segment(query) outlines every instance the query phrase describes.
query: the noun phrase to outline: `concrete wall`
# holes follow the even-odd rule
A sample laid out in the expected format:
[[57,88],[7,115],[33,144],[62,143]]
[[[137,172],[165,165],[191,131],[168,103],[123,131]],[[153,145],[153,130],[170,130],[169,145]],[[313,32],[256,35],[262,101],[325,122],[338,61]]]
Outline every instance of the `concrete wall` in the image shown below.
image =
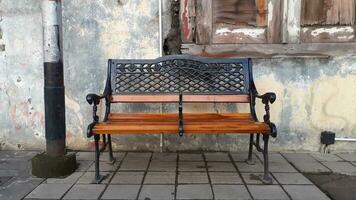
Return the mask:
[[[91,108],[85,101],[85,94],[92,92],[103,92],[105,80],[107,58],[155,58],[159,55],[158,28],[158,0],[100,0],[96,1],[78,0],[63,0],[63,8],[64,67],[65,71],[67,135],[67,148],[82,150],[93,149],[93,140],[86,138],[86,126],[91,120]],[[277,125],[279,132],[277,139],[273,139],[272,150],[319,150],[319,133],[324,130],[333,130],[341,137],[356,137],[356,55],[326,59],[289,58],[279,59],[254,59],[254,68],[256,84],[260,92],[273,91],[277,92],[277,101],[272,106],[272,119]],[[4,49],[0,51],[0,133],[1,149],[44,149],[43,69],[41,15],[40,0],[0,0],[0,29],[2,33],[0,44],[4,44]],[[180,138],[175,135],[164,136],[165,150],[237,150],[246,148],[248,138],[244,136],[228,135],[215,135],[187,136]],[[159,150],[159,136],[145,135],[114,137],[114,148],[129,150]],[[169,104],[117,105],[115,110],[122,111],[153,112],[169,112],[177,110],[176,105]],[[248,111],[247,105],[222,104],[208,105],[188,105],[184,110],[217,112]],[[356,146],[352,144],[339,143],[332,147],[336,150],[356,150]],[[165,0],[165,35],[168,31],[170,22],[169,15],[169,2]],[[261,115],[263,107],[259,104],[258,109]]]

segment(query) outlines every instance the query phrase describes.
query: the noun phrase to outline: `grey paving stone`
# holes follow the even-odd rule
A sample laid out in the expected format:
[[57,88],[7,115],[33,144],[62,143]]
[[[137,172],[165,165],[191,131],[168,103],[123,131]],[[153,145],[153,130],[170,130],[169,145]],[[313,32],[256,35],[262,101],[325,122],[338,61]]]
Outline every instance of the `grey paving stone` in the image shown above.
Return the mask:
[[206,167],[204,162],[179,162],[178,169],[180,171],[206,171]]
[[[94,161],[95,159],[95,152],[77,152],[76,155],[76,160],[79,161]],[[100,161],[102,161],[106,162],[110,161],[109,154],[108,152],[102,152],[100,156]],[[114,158],[118,161],[122,160],[125,154],[124,152],[113,152],[113,154]]]
[[9,180],[13,178],[10,176],[2,176],[4,177],[0,177],[0,186],[5,184],[9,181],[11,181]]
[[283,185],[284,188],[291,197],[294,200],[329,200],[329,198],[322,192],[316,187],[313,185],[306,185],[308,186],[302,185]]
[[[248,156],[248,152],[241,152],[237,153],[230,153],[231,156],[234,162],[245,162],[247,160]],[[255,153],[253,153],[252,156],[252,160],[256,162],[260,162],[260,161],[257,157]]]
[[213,188],[215,196],[215,200],[248,200],[252,199],[245,186],[243,185],[213,185]]
[[342,174],[351,175],[356,175],[356,167],[351,164],[352,163],[346,162],[322,162],[322,163],[334,172]]
[[182,161],[204,161],[202,154],[188,153],[180,153],[179,156],[179,160]]
[[38,186],[43,180],[44,179],[39,178],[35,178],[29,177],[31,178],[17,178],[19,179],[13,178],[15,179],[10,180],[5,184],[0,187],[0,199],[3,200],[16,200],[24,198],[24,197]]
[[176,165],[177,165],[176,161],[170,161],[172,162],[166,161],[162,161],[152,160],[148,169],[150,171],[176,171]]
[[[260,185],[265,184],[261,181],[261,177],[263,177],[263,173],[241,173],[242,177],[247,185]],[[276,180],[274,179],[272,175],[269,176],[272,178],[272,184],[278,184]]]
[[119,169],[119,171],[146,171],[147,167],[148,167],[149,161],[147,160],[127,160],[125,159],[121,165]]
[[[119,165],[119,162],[111,163],[103,162],[99,162],[99,168],[101,172],[112,172],[117,170]],[[95,171],[95,163],[94,163],[89,167],[88,171]]]
[[45,183],[57,183],[70,184],[74,184],[83,174],[83,172],[75,172],[70,175],[66,177],[60,178],[49,178],[45,180]]
[[0,163],[0,170],[21,170],[19,171],[30,170],[31,168],[31,161],[29,160],[11,159],[7,159],[5,160],[1,160]]
[[112,180],[111,179],[111,184],[141,184],[144,176],[144,172],[117,172],[114,176]]
[[148,152],[128,152],[124,160],[128,161],[129,160],[136,160],[149,161],[150,157],[151,159],[152,153]]
[[228,155],[228,153],[222,152],[211,152],[207,153],[204,153],[206,161],[230,161],[230,159]]
[[[269,153],[268,158],[270,163],[288,163],[288,162],[281,154],[277,153]],[[264,154],[260,153],[256,155],[260,158],[260,159],[263,164],[263,155]]]
[[94,161],[80,160],[78,162],[77,160],[78,168],[77,166],[76,172],[83,172],[88,170],[90,166],[93,166],[91,165],[95,162]]
[[208,184],[202,184],[200,185],[178,185],[177,190],[177,199],[182,200],[187,200],[196,199],[194,200],[203,199],[213,199],[213,196],[210,185]]
[[350,161],[355,162],[356,160],[356,153],[338,153],[337,155],[343,159],[347,161]]
[[5,170],[0,170],[0,177],[6,177],[11,176],[9,177],[19,176],[21,173],[21,171],[19,170],[3,169]]
[[244,162],[236,162],[237,167],[240,172],[263,172],[263,167],[262,163],[256,163],[252,165],[248,164]]
[[[93,184],[95,179],[95,172],[86,172],[78,179],[77,183],[80,184]],[[102,184],[106,184],[108,183],[110,179],[113,174],[113,172],[101,172],[99,173],[103,176],[105,176],[105,179],[100,183]]]
[[297,171],[290,163],[286,162],[270,162],[269,165],[269,171],[272,172],[297,172]]
[[28,195],[27,194],[26,199],[59,199],[69,190],[72,185],[73,184],[67,184],[60,183],[56,184],[41,184]]
[[175,191],[174,185],[143,185],[142,189],[139,196],[139,200],[145,200],[149,199],[156,200],[173,200],[174,198],[174,189]]
[[230,162],[208,162],[207,165],[208,170],[212,172],[213,171],[217,171],[232,172],[236,171],[236,169],[232,163]]
[[290,162],[295,163],[301,163],[314,162],[316,161],[312,156],[307,153],[283,153],[284,157]]
[[280,184],[291,184],[296,185],[301,184],[305,185],[308,184],[312,184],[312,182],[310,181],[300,173],[273,173],[273,175],[277,180]]
[[152,161],[156,161],[156,160],[160,161],[164,161],[175,162],[177,159],[177,155],[179,154],[175,153],[166,153],[156,152],[158,153],[153,153],[152,157]]
[[105,191],[101,199],[110,200],[108,199],[127,200],[134,200],[137,198],[140,187],[140,185],[109,185]]
[[326,167],[325,166],[318,162],[300,162],[298,163],[293,163],[296,168],[302,172],[307,173],[326,173],[331,171]]
[[104,190],[106,186],[104,185],[99,184],[83,185],[82,185],[77,184],[73,186],[64,197],[63,199],[81,199],[94,200],[98,199],[101,194]]
[[201,183],[209,183],[209,181],[208,177],[207,172],[179,172],[178,175],[178,184],[184,184]]
[[309,154],[314,158],[319,161],[343,161],[343,159],[338,156],[334,154],[325,154],[316,152],[314,153]]
[[246,187],[248,187],[254,199],[259,200],[261,199],[266,200],[282,200],[289,199],[289,197],[287,195],[279,185],[249,185]]
[[144,184],[175,184],[175,179],[176,175],[175,172],[148,172],[146,175],[144,182]]
[[241,184],[243,183],[240,177],[237,172],[233,173],[227,172],[209,172],[209,174],[212,184]]
[[25,151],[23,150],[19,151],[7,150],[3,150],[1,151],[0,152],[0,160],[27,160],[27,161],[31,160],[32,157],[39,153],[38,151]]

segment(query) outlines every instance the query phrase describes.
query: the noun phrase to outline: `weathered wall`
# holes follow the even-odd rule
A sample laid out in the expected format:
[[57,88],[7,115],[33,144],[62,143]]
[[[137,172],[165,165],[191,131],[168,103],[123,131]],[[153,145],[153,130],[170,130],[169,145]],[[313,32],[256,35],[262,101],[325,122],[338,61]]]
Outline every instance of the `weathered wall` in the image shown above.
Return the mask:
[[[63,8],[64,67],[65,71],[67,138],[68,147],[72,149],[92,149],[92,141],[86,138],[86,126],[91,120],[91,108],[85,101],[85,94],[92,92],[103,92],[106,72],[106,63],[108,58],[154,58],[158,56],[158,0],[101,0],[97,1],[77,0],[63,0]],[[254,59],[254,68],[256,84],[260,92],[276,91],[278,99],[272,106],[272,119],[277,125],[279,132],[278,138],[274,140],[271,148],[277,150],[319,150],[319,133],[324,130],[333,130],[341,137],[356,137],[356,56],[346,56],[327,59],[288,58],[280,59]],[[4,50],[0,49],[0,141],[2,149],[44,149],[44,142],[42,39],[40,0],[0,0],[0,45],[4,43]],[[245,149],[247,145],[247,136],[225,135],[186,136],[181,138],[174,135],[165,136],[165,150],[232,150]],[[114,138],[114,149],[147,150],[159,150],[159,136],[145,135],[123,136]],[[177,111],[176,104],[141,105],[119,105],[114,109],[122,111],[157,112]],[[216,112],[235,111],[248,111],[247,105],[215,104],[217,105],[188,105],[185,110],[195,110]],[[339,143],[332,148],[339,150],[355,150],[356,146],[352,144]],[[168,1],[165,1],[165,35],[170,23]],[[258,105],[259,111],[263,110],[262,105]]]

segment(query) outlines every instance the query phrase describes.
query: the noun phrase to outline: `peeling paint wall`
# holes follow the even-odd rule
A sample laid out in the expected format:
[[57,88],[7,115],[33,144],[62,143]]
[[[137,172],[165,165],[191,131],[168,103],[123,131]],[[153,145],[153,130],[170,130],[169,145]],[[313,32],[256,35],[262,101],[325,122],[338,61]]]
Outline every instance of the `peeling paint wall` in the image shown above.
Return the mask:
[[[92,140],[86,138],[86,125],[91,122],[91,108],[85,101],[86,93],[102,92],[105,84],[107,58],[155,58],[159,55],[158,14],[158,0],[100,0],[96,1],[78,0],[63,0],[63,26],[66,103],[67,141],[68,148],[82,150],[92,149],[93,145]],[[272,121],[276,122],[279,132],[277,139],[272,139],[271,149],[276,150],[308,150],[317,151],[320,147],[319,142],[320,132],[326,130],[335,131],[339,137],[356,137],[356,56],[347,56],[327,59],[305,58],[254,59],[254,73],[257,87],[260,92],[276,91],[278,100],[271,106],[272,114]],[[0,0],[0,45],[4,46],[3,51],[0,47],[0,131],[0,139],[1,149],[44,149],[43,68],[42,27],[40,0]],[[197,135],[180,138],[175,135],[164,135],[165,150],[234,150],[246,149],[248,136],[228,135]],[[122,150],[159,150],[159,135],[114,136],[114,148]],[[129,112],[177,112],[177,105],[171,104],[119,104],[113,110]],[[184,109],[188,111],[223,112],[248,111],[248,105],[222,104],[189,104]],[[164,33],[168,34],[170,26],[170,1],[164,1]],[[331,147],[336,150],[356,150],[356,145],[341,142]],[[259,103],[258,110],[262,117],[263,106]],[[104,111],[102,106],[99,110]]]

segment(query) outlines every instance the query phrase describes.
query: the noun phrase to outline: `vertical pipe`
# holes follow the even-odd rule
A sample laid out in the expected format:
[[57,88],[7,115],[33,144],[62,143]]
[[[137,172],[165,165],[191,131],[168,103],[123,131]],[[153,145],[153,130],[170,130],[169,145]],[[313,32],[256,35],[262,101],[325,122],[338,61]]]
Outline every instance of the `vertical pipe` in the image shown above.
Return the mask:
[[46,153],[51,156],[60,156],[65,155],[65,141],[66,137],[65,130],[65,107],[64,92],[63,69],[60,41],[60,21],[61,12],[59,0],[42,0],[43,41],[44,65],[44,93],[45,115],[45,127],[46,149]]
[[[162,15],[162,0],[159,0],[159,53],[161,58],[163,55],[163,32]],[[163,152],[163,134],[160,134],[160,151]],[[163,103],[162,106],[163,108]]]

